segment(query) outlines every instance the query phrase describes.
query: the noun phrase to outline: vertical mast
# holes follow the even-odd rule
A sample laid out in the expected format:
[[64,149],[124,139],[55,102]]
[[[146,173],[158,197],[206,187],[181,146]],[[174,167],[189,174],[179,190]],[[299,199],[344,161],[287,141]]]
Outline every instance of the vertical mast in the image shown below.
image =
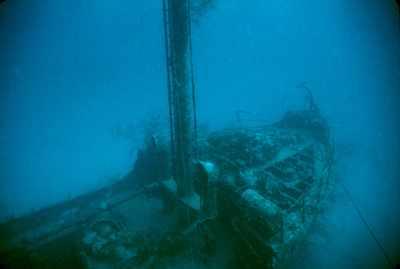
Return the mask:
[[194,107],[194,96],[192,70],[191,36],[190,7],[190,0],[163,0],[165,33],[167,57],[168,85],[170,111],[171,131],[171,146],[173,158],[173,174],[177,184],[177,190],[180,197],[190,196],[193,192],[193,179],[192,175],[193,171],[194,147],[195,124]]

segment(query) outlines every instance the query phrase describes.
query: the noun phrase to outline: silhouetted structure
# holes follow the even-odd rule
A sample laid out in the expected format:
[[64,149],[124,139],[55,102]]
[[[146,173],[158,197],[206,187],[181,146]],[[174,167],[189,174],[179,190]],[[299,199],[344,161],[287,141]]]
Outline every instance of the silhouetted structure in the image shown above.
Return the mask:
[[193,155],[194,151],[193,142],[195,138],[194,87],[191,46],[191,33],[190,0],[164,0],[164,18],[167,65],[169,103],[171,127],[171,146],[172,156],[173,176],[177,184],[177,188],[178,196],[182,197],[189,196],[193,193]]

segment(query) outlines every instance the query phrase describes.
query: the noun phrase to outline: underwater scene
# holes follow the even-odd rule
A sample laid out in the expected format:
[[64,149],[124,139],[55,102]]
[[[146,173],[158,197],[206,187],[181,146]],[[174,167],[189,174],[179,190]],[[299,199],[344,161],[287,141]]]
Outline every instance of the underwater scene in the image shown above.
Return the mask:
[[0,7],[0,269],[202,269],[398,269],[400,265],[400,1],[392,0],[270,0],[122,0],[118,1],[90,0],[2,0]]

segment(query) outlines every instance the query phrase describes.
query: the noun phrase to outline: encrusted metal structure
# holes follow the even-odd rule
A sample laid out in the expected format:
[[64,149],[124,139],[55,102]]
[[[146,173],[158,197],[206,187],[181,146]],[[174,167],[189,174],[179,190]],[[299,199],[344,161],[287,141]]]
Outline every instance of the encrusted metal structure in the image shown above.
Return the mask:
[[190,0],[163,0],[163,10],[165,39],[168,89],[171,129],[171,144],[173,175],[174,179],[177,183],[177,192],[180,197],[190,196],[193,192],[193,175],[194,145],[196,124],[195,113],[195,94],[193,74],[191,38],[191,7]]
[[[217,260],[225,262],[217,265],[221,268],[281,268],[296,252],[297,247],[306,240],[314,223],[319,218],[332,189],[334,169],[334,151],[329,136],[329,128],[317,110],[305,110],[287,113],[281,121],[270,125],[248,128],[228,129],[210,133],[199,138],[199,160],[193,164],[193,192],[198,199],[196,203],[184,202],[179,194],[175,180],[161,180],[149,177],[145,185],[133,189],[134,175],[143,175],[144,171],[130,173],[121,181],[103,189],[0,225],[0,257],[7,257],[7,264],[15,265],[22,260],[31,263],[30,268],[138,268],[182,268],[187,261],[204,266]],[[190,222],[176,222],[177,216],[165,210],[165,203],[172,204],[174,208],[185,208]],[[155,174],[151,171],[165,166],[166,158],[157,158],[146,164],[150,176]],[[141,156],[155,153],[154,145],[149,149],[144,149]]]

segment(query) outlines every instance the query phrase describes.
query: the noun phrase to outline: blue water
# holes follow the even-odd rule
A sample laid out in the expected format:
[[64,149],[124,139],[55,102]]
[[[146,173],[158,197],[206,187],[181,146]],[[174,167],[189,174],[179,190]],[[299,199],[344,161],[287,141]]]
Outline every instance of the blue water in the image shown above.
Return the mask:
[[[157,0],[139,1],[94,1],[8,0],[0,6],[0,219],[23,214],[103,186],[125,174],[132,167],[136,151],[142,142],[143,124],[150,117],[159,116],[166,121],[167,110],[161,2]],[[244,110],[267,122],[275,121],[288,109],[303,105],[304,91],[298,86],[304,83],[312,90],[316,101],[333,128],[339,160],[338,177],[348,188],[379,239],[393,260],[399,262],[400,216],[400,190],[398,161],[400,157],[399,121],[400,67],[400,17],[394,1],[365,0],[309,1],[217,0],[214,6],[193,27],[194,64],[198,91],[198,112],[200,124],[218,128],[231,124],[235,119],[235,111]],[[339,188],[338,199],[327,217],[326,222],[330,243],[317,245],[309,262],[316,268],[379,268],[386,261],[346,197]],[[114,135],[117,128],[125,130],[126,135]],[[298,268],[311,268],[310,264]]]

